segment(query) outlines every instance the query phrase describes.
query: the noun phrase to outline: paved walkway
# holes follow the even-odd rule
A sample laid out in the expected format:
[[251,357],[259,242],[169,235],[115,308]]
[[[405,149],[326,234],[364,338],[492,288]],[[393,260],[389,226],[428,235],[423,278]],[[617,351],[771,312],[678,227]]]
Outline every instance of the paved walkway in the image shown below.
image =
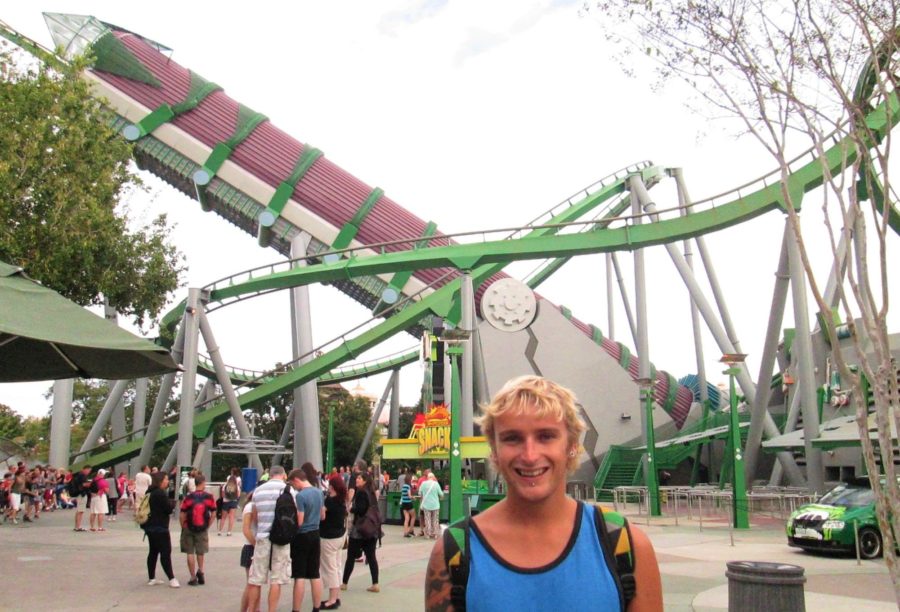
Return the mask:
[[[108,523],[106,533],[74,532],[72,510],[45,514],[33,524],[0,525],[0,545],[5,596],[0,601],[0,610],[33,612],[37,610],[146,611],[179,609],[202,610],[237,610],[245,576],[237,561],[242,540],[239,532],[230,537],[211,535],[211,551],[207,558],[207,585],[195,587],[186,586],[188,576],[184,555],[177,552],[177,527],[173,534],[173,563],[182,587],[146,586],[146,545],[126,510],[118,522]],[[647,527],[645,517],[631,516],[651,537],[658,555],[663,579],[666,611],[726,611],[729,602],[725,562],[741,560],[783,562],[804,567],[807,580],[805,587],[806,608],[818,612],[833,610],[898,610],[891,583],[883,561],[864,561],[858,565],[855,558],[809,554],[787,547],[780,519],[754,518],[752,529],[734,533],[734,547],[725,521],[705,520],[701,531],[696,521],[656,519]],[[432,542],[421,539],[402,539],[399,527],[387,525],[383,548],[378,549],[382,592],[375,595],[364,590],[370,584],[367,565],[357,564],[349,590],[342,593],[342,610],[368,610],[410,612],[423,609],[423,577]],[[280,610],[291,610],[289,593],[282,593]],[[307,598],[303,610],[312,609]]]

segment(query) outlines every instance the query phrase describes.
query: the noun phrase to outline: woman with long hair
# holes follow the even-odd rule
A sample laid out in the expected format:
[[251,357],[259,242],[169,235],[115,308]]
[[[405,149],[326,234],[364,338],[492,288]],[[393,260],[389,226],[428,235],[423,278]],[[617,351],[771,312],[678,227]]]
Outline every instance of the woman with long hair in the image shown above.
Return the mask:
[[346,536],[347,498],[347,488],[341,476],[335,472],[328,479],[328,492],[324,502],[325,517],[320,524],[321,555],[320,560],[320,575],[328,595],[319,608],[325,610],[338,609],[340,605],[340,588],[341,582],[340,569],[342,564],[341,557]]
[[411,481],[414,475],[404,467],[401,472],[402,481],[401,488],[400,507],[403,514],[404,537],[410,538],[414,536],[415,522],[415,518],[414,501],[412,497],[412,486]]
[[149,546],[147,565],[149,579],[148,586],[165,583],[155,578],[157,559],[159,560],[172,588],[179,588],[180,584],[175,577],[171,559],[171,542],[169,528],[169,518],[173,511],[174,505],[168,494],[169,478],[166,473],[159,471],[151,475],[151,484],[148,490],[150,513],[148,518],[142,527],[146,534]]
[[235,521],[235,515],[239,502],[241,485],[240,472],[236,467],[231,469],[231,473],[225,483],[222,487],[220,495],[222,501],[221,512],[221,516],[219,517],[217,535],[221,536],[222,529],[227,525],[227,536],[231,536]]
[[312,486],[316,488],[320,488],[319,473],[310,461],[306,463],[302,464],[300,468],[304,473],[308,481]]
[[353,498],[350,511],[354,517],[353,523],[349,536],[349,546],[343,574],[343,579],[340,589],[346,591],[348,582],[354,568],[355,561],[361,552],[365,553],[366,561],[369,567],[372,581],[372,585],[366,590],[376,593],[381,590],[378,583],[379,571],[375,550],[381,522],[378,518],[374,535],[365,532],[363,525],[368,522],[366,516],[373,505],[377,510],[377,500],[372,478],[370,474],[364,472],[356,475],[356,492]]

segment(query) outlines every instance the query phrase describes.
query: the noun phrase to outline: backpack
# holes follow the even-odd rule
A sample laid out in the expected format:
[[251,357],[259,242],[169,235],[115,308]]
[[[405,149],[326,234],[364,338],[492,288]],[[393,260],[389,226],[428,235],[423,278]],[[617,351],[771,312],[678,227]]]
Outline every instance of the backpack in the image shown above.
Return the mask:
[[134,513],[134,520],[137,525],[143,527],[147,522],[150,515],[150,495],[146,494],[141,499]]
[[212,508],[206,502],[208,495],[202,492],[196,491],[187,496],[181,510],[187,513],[187,525],[190,532],[201,533],[209,529]]
[[273,522],[269,534],[269,538],[272,543],[278,545],[285,545],[290,543],[299,530],[297,511],[297,507],[291,492],[291,487],[287,485],[277,499],[275,505]]
[[[631,545],[628,523],[624,516],[601,507],[594,504],[594,522],[602,550],[617,586],[624,611],[637,592],[634,575],[635,560]],[[456,612],[464,612],[466,608],[466,591],[469,572],[469,549],[468,544],[470,528],[470,518],[465,518],[448,527],[443,533],[444,559],[451,579],[451,602]]]
[[236,481],[232,475],[226,483],[224,489],[223,494],[223,498],[227,501],[233,501],[239,498],[238,489]]
[[77,479],[73,476],[67,484],[66,487],[70,497],[74,498],[82,494],[83,491],[81,486],[83,482],[81,479]]
[[99,492],[99,488],[96,476],[91,482],[90,487],[89,485],[89,490],[91,494],[96,494]]

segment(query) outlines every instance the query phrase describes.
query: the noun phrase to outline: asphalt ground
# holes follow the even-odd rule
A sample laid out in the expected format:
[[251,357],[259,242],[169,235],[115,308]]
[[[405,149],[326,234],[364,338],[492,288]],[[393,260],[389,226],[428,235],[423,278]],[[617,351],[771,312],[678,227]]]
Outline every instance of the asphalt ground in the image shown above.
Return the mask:
[[[70,610],[148,612],[154,610],[237,610],[245,581],[244,569],[239,566],[239,553],[243,541],[239,527],[232,537],[210,535],[211,549],[206,559],[207,584],[194,587],[186,585],[189,577],[184,555],[178,552],[178,525],[173,521],[173,567],[182,587],[174,590],[166,585],[147,586],[146,562],[147,546],[126,509],[116,522],[107,522],[105,532],[73,532],[74,516],[73,510],[57,510],[32,523],[0,524],[0,571],[3,585],[0,611]],[[646,517],[626,511],[631,521],[646,531],[654,545],[662,574],[665,608],[668,612],[728,610],[728,578],[724,575],[728,561],[765,561],[803,566],[805,573],[804,597],[808,611],[898,610],[893,588],[883,560],[857,562],[852,555],[809,554],[787,546],[781,518],[762,515],[751,516],[751,529],[731,532],[726,517],[705,517],[702,523],[681,517],[676,526],[674,517],[653,518],[648,526]],[[341,592],[342,610],[370,610],[408,612],[423,609],[423,578],[432,542],[423,538],[404,539],[398,526],[386,525],[383,546],[377,550],[381,574],[381,593],[366,592],[370,582],[367,566],[357,563],[347,591]],[[282,592],[280,610],[291,610],[290,592]],[[302,610],[312,608],[308,591]]]

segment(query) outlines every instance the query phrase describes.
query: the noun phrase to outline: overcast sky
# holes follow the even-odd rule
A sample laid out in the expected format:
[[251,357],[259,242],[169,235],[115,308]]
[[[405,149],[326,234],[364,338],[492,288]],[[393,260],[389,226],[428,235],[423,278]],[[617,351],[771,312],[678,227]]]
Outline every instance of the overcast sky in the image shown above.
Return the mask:
[[[775,167],[750,139],[735,137],[736,125],[710,121],[685,109],[686,92],[677,86],[655,94],[647,81],[624,78],[594,19],[579,16],[578,1],[349,1],[240,4],[159,0],[154,3],[79,1],[4,4],[0,19],[48,47],[51,43],[40,11],[92,15],[172,47],[174,60],[222,86],[230,97],[262,113],[299,140],[321,149],[328,158],[369,185],[381,187],[391,198],[445,233],[522,225],[594,181],[624,166],[647,159],[661,165],[682,167],[695,201],[745,183]],[[780,214],[773,213],[707,238],[754,380],[765,333],[783,223]],[[148,217],[164,211],[177,226],[175,237],[190,266],[184,281],[192,287],[280,258],[217,216],[200,212],[199,204],[147,175],[151,193],[131,201],[133,210]],[[662,246],[647,251],[651,361],[677,377],[696,372],[687,294]],[[286,294],[213,312],[211,322],[226,363],[263,369],[290,358]],[[603,255],[578,258],[541,287],[540,293],[608,334],[605,265]],[[312,288],[314,343],[325,342],[367,319],[367,313],[334,289]],[[50,402],[36,393],[50,383],[0,385],[0,401],[25,414],[45,414]],[[417,401],[422,370],[411,365],[402,374],[402,403]],[[721,381],[720,352],[706,334],[705,354],[710,380]],[[367,355],[373,358],[417,344],[408,334]],[[613,337],[634,349],[622,310],[617,311]],[[370,393],[381,396],[386,377],[362,381]],[[676,204],[670,190],[655,196],[660,209]],[[632,301],[631,254],[622,254]]]

